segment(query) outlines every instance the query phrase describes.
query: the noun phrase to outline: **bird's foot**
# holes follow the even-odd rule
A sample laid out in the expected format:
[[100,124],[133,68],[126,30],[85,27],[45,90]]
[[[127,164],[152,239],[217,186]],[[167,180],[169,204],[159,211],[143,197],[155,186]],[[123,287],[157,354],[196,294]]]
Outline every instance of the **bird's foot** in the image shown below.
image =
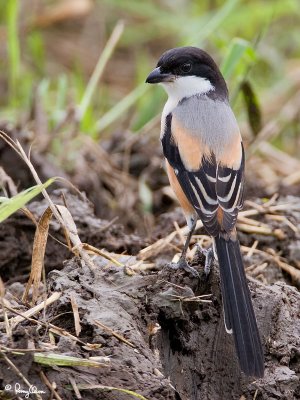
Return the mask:
[[210,273],[211,269],[212,261],[213,263],[214,257],[213,248],[211,247],[207,249],[205,249],[198,245],[198,250],[204,255],[205,259],[204,270],[204,274],[208,277]]
[[213,248],[211,246],[210,248],[206,250],[205,259],[205,261],[204,272],[207,277],[210,274],[212,262],[213,262],[214,258]]
[[199,274],[196,270],[196,269],[190,266],[185,257],[180,257],[179,261],[176,263],[173,262],[169,264],[169,267],[173,269],[183,269],[187,272],[195,277],[199,278]]

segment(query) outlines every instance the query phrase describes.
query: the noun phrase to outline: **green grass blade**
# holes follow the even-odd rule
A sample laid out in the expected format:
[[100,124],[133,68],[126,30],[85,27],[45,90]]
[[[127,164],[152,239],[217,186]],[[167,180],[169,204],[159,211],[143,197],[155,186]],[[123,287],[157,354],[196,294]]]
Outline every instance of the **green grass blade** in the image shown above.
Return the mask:
[[146,91],[148,87],[144,82],[138,86],[120,101],[105,114],[96,122],[94,131],[97,132],[102,131],[119,118],[142,96],[143,96]]
[[103,367],[109,365],[106,363],[101,363],[97,361],[81,358],[59,354],[51,353],[34,353],[34,361],[39,364],[50,366],[61,366],[74,367],[78,366],[85,367],[92,367],[96,368]]
[[37,31],[33,31],[28,34],[26,42],[27,47],[30,54],[31,55],[34,66],[34,67],[38,72],[40,74],[44,74],[45,68],[45,64],[46,60],[45,55],[46,55],[44,42],[43,37],[41,32]]
[[153,203],[153,194],[151,190],[146,181],[144,176],[143,176],[138,180],[139,186],[138,184],[139,197],[142,204],[142,208],[144,212],[152,213]]
[[119,21],[114,29],[114,30],[104,49],[99,58],[95,68],[86,88],[85,92],[82,98],[79,108],[80,118],[83,119],[87,109],[91,102],[92,97],[95,91],[100,78],[102,76],[104,69],[112,54],[123,32],[124,28],[124,23],[121,21]]
[[18,34],[18,20],[19,4],[19,0],[9,0],[7,3],[7,19],[8,37],[8,41],[9,73],[9,80],[10,96],[12,104],[15,105],[18,99],[17,92],[18,84],[20,73],[20,48]]
[[42,190],[46,188],[54,182],[56,178],[51,178],[43,184],[34,186],[22,192],[11,198],[7,198],[1,197],[0,200],[0,223],[4,221],[8,217],[21,208],[28,202],[41,193]]
[[237,66],[241,61],[247,54],[248,59],[255,60],[255,52],[250,42],[240,38],[235,38],[231,41],[227,55],[221,65],[221,70],[225,78],[225,79],[229,79]]
[[206,39],[210,36],[213,35],[216,30],[232,12],[237,5],[241,0],[228,0],[223,6],[218,9],[204,26],[197,27],[193,26],[193,30],[198,32],[194,33],[184,41],[184,45],[191,45],[200,46],[203,42]]

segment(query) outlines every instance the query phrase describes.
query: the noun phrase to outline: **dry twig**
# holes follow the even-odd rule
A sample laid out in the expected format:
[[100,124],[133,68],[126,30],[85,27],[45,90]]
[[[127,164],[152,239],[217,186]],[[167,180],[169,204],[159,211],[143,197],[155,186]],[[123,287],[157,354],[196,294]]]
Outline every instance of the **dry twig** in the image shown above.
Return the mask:
[[113,330],[102,323],[96,320],[94,320],[94,323],[99,327],[103,329],[111,334],[118,339],[131,347],[135,348],[135,345],[134,345],[121,335]]
[[75,329],[76,335],[76,336],[80,336],[79,335],[81,331],[80,318],[79,316],[78,305],[74,294],[72,292],[71,297],[71,304],[73,312]]
[[[11,318],[9,321],[13,329],[21,322],[25,319],[26,319],[38,313],[46,307],[59,299],[62,293],[56,292],[54,292],[49,298],[28,310],[16,317]],[[5,306],[7,308],[11,311],[16,312],[16,311],[9,307],[9,309],[6,303]]]
[[52,385],[43,371],[40,371],[40,375],[41,379],[44,383],[49,389],[52,396],[54,396],[56,400],[63,400],[56,391],[56,386],[55,382],[52,383]]

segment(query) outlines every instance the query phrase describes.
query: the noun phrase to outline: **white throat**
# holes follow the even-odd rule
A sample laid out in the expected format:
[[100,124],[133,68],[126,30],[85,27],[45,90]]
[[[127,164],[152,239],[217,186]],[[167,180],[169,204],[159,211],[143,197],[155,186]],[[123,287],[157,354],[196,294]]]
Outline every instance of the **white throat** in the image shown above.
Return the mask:
[[181,77],[177,77],[173,82],[162,82],[161,84],[164,88],[170,98],[175,98],[179,101],[186,97],[190,97],[197,94],[204,94],[210,91],[215,89],[213,85],[212,85],[210,81],[204,78],[196,76],[185,76]]
[[196,76],[185,76],[176,78],[173,82],[162,82],[161,84],[167,93],[168,95],[168,100],[164,108],[163,113],[163,117],[166,117],[177,105],[183,98],[187,98],[199,94],[205,94],[216,89],[209,80]]

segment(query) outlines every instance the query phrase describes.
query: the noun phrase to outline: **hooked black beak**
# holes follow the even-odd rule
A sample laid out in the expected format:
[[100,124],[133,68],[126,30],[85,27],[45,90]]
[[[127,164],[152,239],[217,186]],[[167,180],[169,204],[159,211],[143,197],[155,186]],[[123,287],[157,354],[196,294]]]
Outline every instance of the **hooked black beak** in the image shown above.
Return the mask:
[[146,80],[146,83],[154,84],[162,82],[173,82],[175,78],[175,76],[169,73],[162,73],[160,69],[160,67],[157,67],[149,74]]

